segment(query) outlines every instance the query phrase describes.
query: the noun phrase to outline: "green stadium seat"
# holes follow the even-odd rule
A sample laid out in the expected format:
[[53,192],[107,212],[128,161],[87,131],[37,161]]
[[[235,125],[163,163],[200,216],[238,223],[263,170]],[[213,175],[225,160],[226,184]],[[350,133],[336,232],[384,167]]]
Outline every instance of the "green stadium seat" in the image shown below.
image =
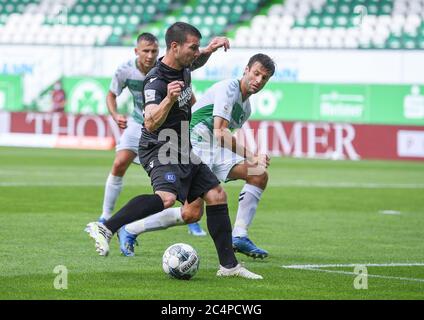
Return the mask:
[[341,5],[340,6],[338,12],[339,14],[346,15],[350,13],[351,11],[351,9],[349,5],[343,4]]
[[120,26],[115,26],[113,29],[112,34],[117,36],[121,36],[122,35],[124,31],[122,27]]
[[135,5],[134,9],[134,13],[137,14],[143,14],[144,12],[144,6],[142,5]]
[[132,6],[130,5],[123,5],[121,8],[121,13],[128,15],[132,13]]
[[315,27],[319,26],[321,21],[321,17],[319,15],[315,14],[311,15],[307,18],[306,26],[309,27]]
[[390,49],[400,49],[402,47],[402,43],[400,38],[395,37],[391,37],[387,42],[387,47]]
[[111,26],[115,25],[115,20],[116,20],[114,15],[109,14],[104,17],[104,22],[106,25],[110,25]]
[[71,25],[77,25],[81,23],[79,23],[80,17],[80,15],[76,14],[70,14],[68,17],[68,23]]
[[85,9],[85,13],[91,14],[95,14],[97,11],[97,9],[95,5],[91,4],[87,5]]
[[416,38],[409,36],[405,35],[402,37],[403,47],[405,49],[416,49],[417,47],[417,45]]
[[391,14],[392,10],[392,6],[389,4],[385,4],[381,6],[380,7],[378,13],[379,15],[390,14]]
[[126,25],[128,22],[128,17],[129,16],[125,15],[122,14],[117,16],[116,23],[119,25]]
[[99,26],[104,24],[104,16],[99,14],[96,14],[92,16],[92,23],[95,25]]
[[335,18],[334,26],[335,25],[337,27],[346,27],[348,25],[349,21],[349,19],[344,15],[340,15]]
[[109,13],[112,14],[119,14],[120,10],[120,6],[116,4],[114,4],[110,6],[109,9]]
[[321,27],[333,27],[334,25],[334,19],[332,15],[324,15],[326,16],[322,16],[321,21]]
[[101,4],[98,8],[97,12],[100,14],[104,14],[103,15],[107,14],[109,9],[108,9],[109,7],[105,4]]
[[90,15],[86,14],[82,15],[81,16],[80,23],[87,26],[92,24],[92,19]]
[[85,11],[85,6],[84,6],[81,4],[77,4],[73,7],[72,11],[77,14],[83,14]]

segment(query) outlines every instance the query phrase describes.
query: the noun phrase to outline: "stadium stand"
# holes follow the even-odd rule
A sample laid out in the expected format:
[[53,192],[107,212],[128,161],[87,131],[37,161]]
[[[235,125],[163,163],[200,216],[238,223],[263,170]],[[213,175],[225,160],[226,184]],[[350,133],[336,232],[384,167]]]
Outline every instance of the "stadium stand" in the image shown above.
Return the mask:
[[42,0],[38,1],[24,0],[15,0],[11,3],[5,0],[0,0],[1,15],[0,34],[0,43],[78,45],[121,45],[123,35],[137,33],[141,25],[163,18],[166,14],[174,8],[182,5],[183,1],[178,0],[153,0],[67,0],[60,2],[53,0]]
[[420,0],[320,0],[288,0],[272,6],[265,15],[256,15],[249,26],[240,26],[235,32],[234,43],[236,47],[304,48],[369,49],[424,49],[424,1]]
[[227,34],[233,37],[232,42],[234,47],[277,48],[389,49],[424,49],[424,0],[270,0],[75,0],[0,0],[0,44],[40,44],[63,45],[131,45],[140,30],[153,32],[163,44],[164,30],[175,21],[184,21],[196,25],[202,33],[206,43],[212,36]]
[[251,19],[258,10],[266,1],[258,0],[196,0],[190,1],[179,10],[165,18],[163,22],[155,25],[148,30],[153,33],[158,35],[159,41],[163,41],[166,27],[177,21],[181,21],[193,24],[199,29],[202,34],[204,43],[209,42],[210,38],[217,35],[223,35],[229,26]]

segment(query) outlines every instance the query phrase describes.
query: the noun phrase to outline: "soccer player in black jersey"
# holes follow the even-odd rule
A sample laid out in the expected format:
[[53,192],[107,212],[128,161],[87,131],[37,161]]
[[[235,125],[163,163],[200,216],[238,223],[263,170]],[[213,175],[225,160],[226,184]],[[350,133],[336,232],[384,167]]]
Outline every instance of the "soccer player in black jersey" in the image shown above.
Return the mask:
[[147,75],[143,83],[144,89],[144,125],[139,147],[140,161],[150,178],[155,194],[137,196],[132,199],[109,220],[103,224],[99,222],[93,222],[88,225],[91,237],[95,240],[96,252],[105,257],[109,251],[109,242],[112,236],[124,225],[156,213],[173,206],[176,200],[182,203],[190,203],[201,197],[206,203],[207,227],[216,247],[220,265],[217,276],[236,276],[252,279],[262,279],[262,276],[255,274],[239,264],[235,256],[232,245],[231,225],[228,212],[227,197],[217,178],[205,164],[191,152],[188,123],[191,118],[191,106],[196,102],[191,87],[190,65],[198,57],[201,34],[194,26],[181,22],[176,22],[168,28],[165,38],[167,49],[166,54]]

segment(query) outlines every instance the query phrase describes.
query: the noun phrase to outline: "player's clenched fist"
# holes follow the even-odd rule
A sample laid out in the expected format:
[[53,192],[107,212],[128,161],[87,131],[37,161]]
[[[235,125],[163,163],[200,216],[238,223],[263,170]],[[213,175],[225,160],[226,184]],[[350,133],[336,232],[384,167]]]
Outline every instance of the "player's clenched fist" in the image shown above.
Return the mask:
[[178,98],[181,93],[182,89],[184,86],[184,82],[182,81],[172,81],[174,82],[170,82],[167,87],[167,94],[169,99],[173,102],[175,102]]

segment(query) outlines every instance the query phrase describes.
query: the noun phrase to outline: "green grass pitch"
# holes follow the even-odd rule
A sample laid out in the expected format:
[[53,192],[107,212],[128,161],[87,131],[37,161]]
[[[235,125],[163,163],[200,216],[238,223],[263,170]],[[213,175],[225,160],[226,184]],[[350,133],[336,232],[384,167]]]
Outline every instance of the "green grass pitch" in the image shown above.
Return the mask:
[[[337,161],[273,158],[269,169],[270,177],[269,185],[260,202],[257,215],[250,229],[250,236],[256,243],[270,252],[269,259],[256,260],[237,254],[238,258],[251,270],[265,276],[263,281],[255,281],[235,278],[223,279],[216,277],[218,261],[211,237],[198,238],[188,235],[186,225],[139,236],[140,247],[136,247],[136,257],[126,258],[120,255],[116,237],[111,241],[111,254],[106,258],[96,255],[93,242],[83,230],[86,224],[99,216],[103,197],[104,184],[114,157],[113,151],[88,151],[6,148],[0,150],[0,299],[285,299],[424,299],[424,162]],[[161,259],[165,249],[175,242],[185,242],[196,248],[200,257],[200,270],[191,281],[179,281],[168,278],[162,270]],[[151,192],[150,181],[142,169],[134,164],[128,171],[117,209],[135,195]],[[241,181],[224,185],[228,195],[231,218],[234,222]],[[65,274],[53,272],[59,264],[67,268],[67,289],[57,290],[54,286],[56,278]],[[365,264],[367,277],[355,270],[355,266]],[[205,217],[201,223],[206,228]]]

